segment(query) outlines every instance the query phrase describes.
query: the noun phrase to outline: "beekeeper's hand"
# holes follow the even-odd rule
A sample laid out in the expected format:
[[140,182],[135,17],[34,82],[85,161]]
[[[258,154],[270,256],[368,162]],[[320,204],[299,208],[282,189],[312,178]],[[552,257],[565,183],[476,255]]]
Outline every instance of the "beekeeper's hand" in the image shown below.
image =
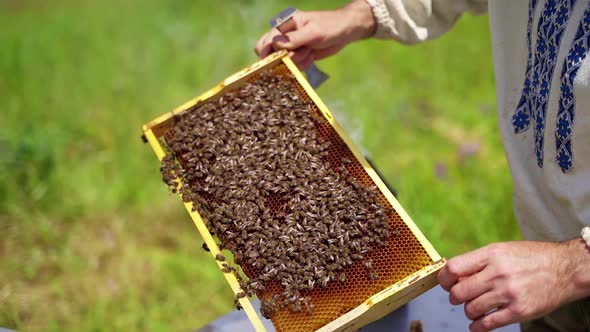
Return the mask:
[[306,69],[316,60],[320,60],[336,53],[348,44],[356,40],[371,37],[374,33],[376,25],[371,8],[365,0],[356,0],[339,9],[328,11],[297,11],[293,17],[295,28],[283,35],[276,29],[272,29],[261,37],[256,44],[255,51],[260,58],[265,57],[274,51],[282,49],[288,50],[293,61],[301,69]]
[[456,257],[448,261],[438,275],[441,286],[450,293],[450,302],[455,305],[464,304],[465,315],[473,321],[469,331],[476,332],[490,331],[509,324],[531,320],[549,313],[563,305],[590,295],[590,251],[581,238],[560,243],[523,241],[496,243]]

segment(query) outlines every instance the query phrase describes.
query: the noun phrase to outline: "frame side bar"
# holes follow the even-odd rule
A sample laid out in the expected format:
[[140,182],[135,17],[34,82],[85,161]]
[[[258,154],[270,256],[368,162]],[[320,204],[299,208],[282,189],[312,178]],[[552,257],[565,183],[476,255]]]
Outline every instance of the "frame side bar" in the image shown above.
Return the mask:
[[[222,273],[234,293],[234,295],[242,291],[237,280],[233,273],[224,273],[220,270],[223,268],[222,262],[217,261],[215,258],[217,254],[222,254],[217,244],[211,235],[198,212],[192,210],[193,205],[192,202],[185,203],[183,203],[198,230],[209,249],[211,254],[219,269]],[[245,297],[238,300],[253,326],[256,332],[267,332],[260,318],[257,314],[249,298]],[[147,139],[160,162],[164,157],[165,153],[160,143],[150,128],[145,133]],[[180,179],[178,179],[179,186],[182,186]],[[179,193],[178,196],[182,199],[181,195]]]

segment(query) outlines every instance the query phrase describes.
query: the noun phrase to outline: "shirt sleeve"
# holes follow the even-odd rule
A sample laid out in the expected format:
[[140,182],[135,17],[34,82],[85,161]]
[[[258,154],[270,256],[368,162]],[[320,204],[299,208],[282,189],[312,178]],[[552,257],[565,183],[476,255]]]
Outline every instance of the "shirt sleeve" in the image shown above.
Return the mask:
[[451,29],[460,16],[465,12],[476,15],[486,13],[488,0],[366,0],[371,7],[377,23],[376,33],[373,37],[381,39],[394,39],[405,44],[414,44],[436,38]]

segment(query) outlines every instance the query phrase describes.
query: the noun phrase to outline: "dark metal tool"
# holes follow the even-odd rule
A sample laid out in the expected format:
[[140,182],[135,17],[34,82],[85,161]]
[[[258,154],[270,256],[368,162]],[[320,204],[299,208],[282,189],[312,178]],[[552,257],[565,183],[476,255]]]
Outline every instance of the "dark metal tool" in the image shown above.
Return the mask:
[[[292,18],[295,13],[297,9],[293,7],[289,7],[270,20],[270,24],[272,28],[276,28],[283,34],[293,30],[295,27],[295,23]],[[317,88],[329,78],[329,76],[318,68],[315,64],[312,64],[309,69],[305,70],[306,77],[311,86],[315,89]]]

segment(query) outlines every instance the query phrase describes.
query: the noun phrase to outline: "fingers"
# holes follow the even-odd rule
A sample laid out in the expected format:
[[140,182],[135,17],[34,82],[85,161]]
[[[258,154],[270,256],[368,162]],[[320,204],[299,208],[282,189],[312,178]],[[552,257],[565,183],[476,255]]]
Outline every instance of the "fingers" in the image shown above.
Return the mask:
[[487,332],[507,325],[515,322],[512,314],[508,308],[501,308],[484,316],[474,321],[470,325],[470,332]]
[[274,47],[278,49],[283,49],[294,50],[306,46],[310,47],[312,45],[318,42],[321,38],[320,32],[314,27],[316,26],[312,24],[304,25],[297,29],[286,33],[283,37],[274,39],[273,42]]
[[290,55],[301,70],[309,67],[313,61],[322,59],[335,54],[347,44],[345,43],[327,42],[325,29],[320,28],[322,22],[321,15],[315,12],[297,12],[293,17],[292,24],[281,26],[283,34],[277,29],[273,29],[262,36],[257,42],[255,48],[256,54],[261,58],[265,57],[274,51],[285,49],[291,51]]
[[335,45],[330,47],[322,49],[317,49],[313,51],[313,56],[314,60],[320,60],[326,58],[335,54],[342,49],[343,45]]
[[[306,47],[301,47],[288,53],[294,63],[298,66],[299,69],[304,70],[310,67],[314,60],[312,50]],[[273,46],[272,40],[280,40],[281,38],[285,38],[285,36],[279,35],[275,35],[271,32],[270,32],[261,37],[256,46],[255,51],[260,58],[264,58],[275,50]]]
[[255,46],[254,50],[256,54],[260,57],[262,57],[261,55],[264,48],[265,42],[269,33],[270,32],[267,32],[260,37],[256,43]]
[[467,317],[471,320],[476,320],[480,318],[491,311],[504,306],[509,303],[501,297],[498,292],[488,292],[476,298],[465,303],[464,310]]
[[[293,50],[300,47],[289,47],[289,38],[282,35],[281,31],[275,28],[273,28],[262,36],[257,42],[255,46],[255,52],[260,58],[264,58],[274,51],[283,49]],[[292,20],[293,24],[289,24],[290,30],[285,30],[282,32],[291,33],[302,28],[307,22],[307,13],[305,12],[297,11],[293,16]],[[288,46],[283,46],[284,42]]]
[[261,58],[268,56],[269,54],[273,52],[273,38],[274,38],[281,33],[276,29],[273,29],[263,35],[257,42],[255,47],[255,51],[257,55]]
[[308,22],[309,18],[308,16],[309,16],[308,12],[297,10],[293,15],[290,21],[285,22],[279,26],[277,28],[284,34],[302,27],[303,26]]
[[482,270],[486,265],[488,260],[489,250],[487,246],[483,248],[479,249],[454,258],[448,261],[444,267],[440,271],[438,275],[439,283],[445,290],[449,291],[453,285],[454,285],[461,279],[469,276]]
[[302,62],[298,65],[299,69],[304,71],[310,68],[314,61],[313,57],[311,56],[307,58]]
[[323,59],[332,55],[336,54],[342,47],[334,46],[329,48],[323,49],[316,49],[312,50],[306,47],[303,48],[306,49],[304,54],[298,50],[296,52],[292,52],[293,54],[292,58],[293,60],[301,70],[307,70],[311,66],[314,61]]
[[289,52],[289,55],[294,63],[301,69],[303,69],[302,65],[310,61],[313,62],[312,53],[310,49],[305,47],[303,47],[291,52]]
[[481,295],[484,294],[492,289],[492,285],[485,270],[460,280],[459,282],[452,286],[449,292],[449,300],[451,304],[456,305],[461,304],[476,298]]

